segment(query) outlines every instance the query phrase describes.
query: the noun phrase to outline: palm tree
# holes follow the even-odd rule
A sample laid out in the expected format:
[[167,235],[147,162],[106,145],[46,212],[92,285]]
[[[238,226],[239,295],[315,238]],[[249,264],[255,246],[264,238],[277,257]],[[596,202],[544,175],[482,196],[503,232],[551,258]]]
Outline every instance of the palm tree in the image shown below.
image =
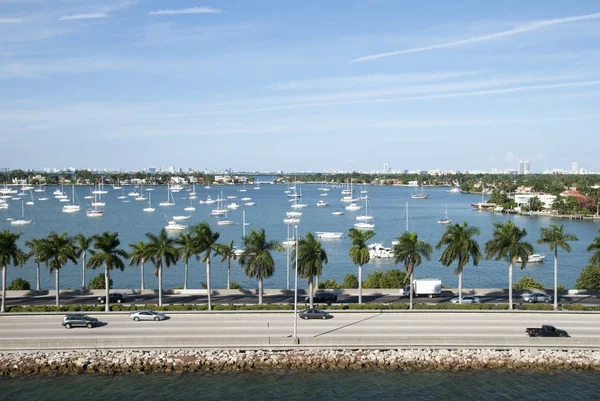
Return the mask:
[[128,255],[126,251],[120,248],[119,249],[120,243],[117,232],[106,232],[92,237],[94,242],[93,244],[94,250],[90,250],[91,256],[89,262],[89,267],[93,269],[104,265],[106,299],[105,306],[105,310],[106,312],[110,311],[109,292],[110,294],[110,282],[109,271],[116,268],[122,271],[126,267],[122,259],[127,259]]
[[572,249],[568,242],[569,241],[579,241],[576,235],[569,233],[564,233],[563,230],[564,226],[562,225],[551,224],[549,228],[541,228],[540,233],[540,237],[537,241],[537,244],[548,244],[550,251],[554,251],[554,310],[558,310],[558,247],[570,253]]
[[30,250],[27,254],[27,258],[34,257],[34,261],[36,264],[36,290],[39,291],[40,289],[40,263],[44,263],[43,256],[44,248],[45,244],[43,239],[33,238],[33,239],[26,241],[25,244]]
[[2,268],[2,296],[0,312],[5,312],[6,282],[6,268],[10,263],[14,266],[21,266],[25,261],[27,257],[25,253],[18,247],[17,242],[19,239],[21,234],[13,233],[6,229],[0,232],[0,265]]
[[129,246],[131,250],[129,254],[130,260],[130,265],[140,266],[141,270],[141,290],[145,290],[144,275],[144,264],[147,258],[147,244],[142,239],[138,243],[134,244],[130,244]]
[[349,255],[355,265],[358,265],[358,274],[359,296],[359,304],[362,304],[362,266],[370,261],[370,255],[367,247],[366,242],[375,235],[375,231],[363,231],[353,228],[349,229],[349,237],[352,241],[352,247],[350,248]]
[[[323,264],[328,264],[328,257],[326,251],[321,247],[321,242],[314,237],[312,233],[307,232],[305,238],[299,239],[298,246],[298,257],[297,255],[299,277],[308,279],[309,290],[310,308],[313,308],[313,278],[322,274]],[[296,249],[294,249],[292,253],[293,266],[295,267],[296,259]]]
[[432,250],[432,248],[430,244],[424,241],[419,241],[417,232],[405,232],[399,236],[398,243],[394,247],[395,263],[399,263],[401,261],[405,264],[406,274],[406,278],[410,279],[409,295],[410,299],[409,308],[413,309],[413,293],[414,269],[422,264],[422,257],[430,261]]
[[282,251],[285,249],[276,241],[269,241],[266,239],[265,230],[261,229],[261,231],[251,230],[249,234],[243,238],[244,251],[239,259],[240,266],[244,267],[246,276],[258,279],[259,304],[262,304],[263,279],[271,277],[274,272],[275,264],[271,252],[276,251]]
[[207,304],[208,310],[212,310],[211,295],[211,252],[217,253],[219,246],[217,242],[220,236],[219,232],[213,232],[208,222],[203,222],[190,229],[195,237],[197,253],[200,254],[205,253],[201,260],[202,263],[206,263],[206,276],[207,298]]
[[74,237],[76,248],[76,256],[82,260],[82,289],[86,289],[86,264],[87,252],[91,249],[93,238],[91,237],[87,237],[83,234],[79,234]]
[[183,288],[187,290],[188,274],[188,267],[189,259],[193,257],[198,255],[197,242],[195,237],[188,233],[180,233],[176,241],[178,246],[179,258],[183,259],[184,265],[184,283]]
[[43,260],[48,262],[47,263],[50,273],[55,272],[56,303],[56,307],[60,307],[60,303],[59,292],[60,288],[59,281],[60,281],[59,272],[62,267],[70,261],[75,264],[77,264],[77,260],[73,238],[68,236],[66,232],[59,234],[53,231],[49,235],[44,241]]
[[237,255],[235,252],[235,244],[233,240],[228,244],[221,244],[217,250],[216,255],[222,256],[220,263],[222,264],[226,261],[228,262],[227,273],[227,289],[230,290],[230,274],[231,260],[237,260]]
[[152,261],[155,265],[154,275],[158,277],[159,285],[159,306],[162,306],[162,271],[163,263],[167,267],[177,262],[178,258],[178,251],[176,247],[176,240],[168,236],[166,231],[163,227],[158,235],[147,233],[148,242],[146,246],[147,251],[146,258]]
[[594,253],[590,258],[590,264],[598,266],[600,266],[600,229],[598,232],[599,236],[595,237],[591,244],[587,247],[587,251],[590,252],[594,252]]
[[454,274],[459,276],[459,304],[462,304],[463,272],[463,268],[472,258],[474,266],[477,266],[483,257],[478,242],[472,238],[480,234],[480,230],[476,227],[470,226],[466,221],[461,224],[456,224],[448,226],[445,232],[436,246],[436,249],[441,249],[444,245],[446,246],[440,258],[440,262],[445,266],[449,266],[457,261],[458,265],[454,272]]
[[492,259],[498,260],[505,258],[509,264],[509,310],[513,309],[512,287],[513,277],[513,265],[520,260],[521,268],[525,267],[529,257],[534,251],[531,244],[522,240],[527,234],[526,229],[519,229],[513,222],[509,221],[503,224],[499,222],[494,222],[494,230],[492,235],[492,239],[487,242],[485,247],[486,255],[486,259]]

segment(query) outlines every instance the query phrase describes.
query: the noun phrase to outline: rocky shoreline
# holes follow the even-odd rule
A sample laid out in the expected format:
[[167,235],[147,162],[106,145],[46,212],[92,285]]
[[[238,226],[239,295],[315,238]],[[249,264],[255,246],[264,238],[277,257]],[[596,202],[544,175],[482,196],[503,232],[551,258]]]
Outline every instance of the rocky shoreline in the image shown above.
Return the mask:
[[103,351],[97,350],[81,351],[20,353],[0,354],[0,375],[5,376],[75,374],[91,373],[112,375],[121,374],[154,373],[170,372],[180,374],[195,372],[222,372],[278,370],[319,370],[368,369],[414,371],[454,370],[459,371],[481,369],[526,370],[587,370],[600,371],[600,350],[509,350],[463,349],[450,350],[436,349],[405,349],[401,350],[297,350],[277,351],[255,350],[250,351],[230,350]]

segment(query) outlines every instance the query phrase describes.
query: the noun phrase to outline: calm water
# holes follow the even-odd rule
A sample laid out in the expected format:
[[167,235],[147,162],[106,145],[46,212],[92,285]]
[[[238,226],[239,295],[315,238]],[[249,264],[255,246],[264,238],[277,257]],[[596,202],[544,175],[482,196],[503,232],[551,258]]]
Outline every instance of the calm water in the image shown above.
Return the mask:
[[340,371],[335,372],[285,373],[247,373],[204,375],[195,374],[178,376],[164,374],[108,377],[98,376],[31,377],[11,379],[0,379],[2,398],[7,400],[26,399],[61,400],[67,399],[108,400],[117,397],[131,401],[142,400],[185,400],[196,399],[219,400],[276,400],[280,399],[309,401],[314,400],[409,400],[413,401],[439,399],[447,401],[482,400],[548,400],[552,399],[587,400],[597,399],[597,395],[600,390],[600,375],[596,373],[579,373],[567,372],[549,373],[485,371],[452,373],[448,372],[437,373],[365,372]]
[[[226,201],[242,204],[241,197],[251,197],[257,206],[246,207],[247,230],[265,228],[268,238],[283,241],[287,238],[287,227],[282,221],[290,207],[285,192],[286,186],[264,184],[259,191],[247,186],[247,192],[239,192],[242,186],[197,187],[198,199],[192,201],[197,210],[185,213],[184,208],[190,204],[185,191],[174,194],[177,206],[162,208],[157,203],[167,198],[166,187],[154,187],[152,201],[157,210],[153,214],[141,211],[148,202],[131,200],[128,204],[117,199],[122,191],[107,187],[105,214],[100,218],[90,218],[85,215],[86,203],[84,196],[90,193],[90,187],[77,187],[76,192],[83,209],[80,213],[68,214],[60,212],[63,204],[52,197],[53,188],[47,188],[48,202],[36,201],[34,206],[25,206],[25,217],[34,221],[33,225],[20,228],[11,226],[7,218],[19,216],[21,211],[20,201],[12,201],[9,210],[0,210],[0,228],[23,232],[22,243],[27,239],[46,236],[52,230],[73,235],[81,232],[90,235],[109,230],[118,232],[123,246],[139,241],[148,232],[158,232],[166,223],[166,218],[175,215],[191,214],[191,219],[186,221],[188,225],[208,221],[221,235],[220,241],[241,243],[242,233],[242,209],[230,211],[228,218],[238,223],[232,226],[216,226],[216,219],[208,214],[215,205],[200,205],[198,201],[210,195],[215,200],[223,190],[223,196],[235,195],[239,198]],[[428,200],[412,200],[413,187],[369,187],[370,204],[375,220],[376,241],[388,246],[406,227],[406,202],[409,210],[408,226],[419,233],[420,238],[435,245],[446,227],[436,222],[442,217],[447,204],[449,218],[456,222],[467,221],[483,230],[479,240],[481,247],[490,238],[494,222],[512,220],[528,230],[528,240],[535,245],[540,229],[553,222],[564,224],[567,232],[575,233],[581,241],[572,243],[573,252],[560,254],[559,285],[572,286],[589,257],[585,249],[597,234],[600,223],[501,215],[473,210],[469,204],[481,201],[481,195],[451,194],[444,188],[429,188],[425,191],[432,196]],[[323,276],[341,281],[346,273],[358,271],[347,255],[351,243],[347,236],[348,229],[353,226],[355,216],[363,213],[345,211],[344,216],[332,216],[330,212],[343,207],[339,188],[332,188],[326,197],[320,196],[319,185],[304,184],[301,188],[306,205],[299,226],[300,236],[309,231],[338,231],[346,233],[341,240],[322,241],[330,259]],[[503,261],[483,261],[479,267],[466,266],[463,284],[467,287],[507,287],[507,264]],[[452,273],[454,269],[441,266],[438,261],[439,254],[436,250],[432,259],[416,269],[416,277],[437,277],[450,286],[457,286],[457,279]],[[536,246],[536,251],[548,254],[546,263],[529,265],[523,272],[516,268],[515,280],[524,275],[533,276],[548,287],[552,285],[552,256],[546,248]],[[125,271],[112,273],[115,288],[139,288],[139,268],[127,267]],[[276,274],[265,282],[265,288],[282,288],[286,286],[286,252],[275,254]],[[81,279],[81,270],[73,265],[66,265],[61,274],[61,288],[79,288]],[[181,286],[183,281],[183,264],[179,264],[164,271],[164,287]],[[30,262],[22,268],[8,268],[8,280],[20,276],[35,283],[35,265]],[[190,264],[190,284],[199,288],[200,282],[205,281],[205,269],[194,259]],[[219,258],[213,261],[213,287],[224,288],[226,281],[226,267],[219,265]],[[247,279],[236,262],[232,262],[232,280],[240,283],[246,288],[256,288],[254,280]],[[403,267],[394,265],[392,260],[377,260],[365,266],[365,276],[372,271]],[[54,289],[54,281],[45,271],[42,275],[42,289]],[[146,286],[157,285],[151,268],[146,268]],[[317,207],[316,203],[322,198],[331,204],[327,207]],[[133,188],[125,187],[125,194]],[[70,195],[70,188],[65,188],[66,193]],[[87,277],[97,274],[91,271]]]

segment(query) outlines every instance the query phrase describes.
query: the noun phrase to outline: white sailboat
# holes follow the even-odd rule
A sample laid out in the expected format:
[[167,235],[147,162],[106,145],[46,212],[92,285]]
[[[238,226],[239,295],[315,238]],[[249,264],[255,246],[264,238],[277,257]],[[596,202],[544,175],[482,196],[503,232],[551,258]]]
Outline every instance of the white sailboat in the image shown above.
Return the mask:
[[[406,232],[410,231],[409,230],[408,209],[408,202],[406,202],[406,209],[405,213],[406,215],[405,219],[406,225]],[[400,242],[397,240],[393,240],[392,242],[392,246],[394,246],[398,244]]]
[[101,217],[103,216],[103,212],[102,210],[98,210],[98,206],[96,200],[96,195],[94,195],[94,201],[90,204],[94,207],[93,209],[89,209],[86,211],[86,215],[89,217]]
[[140,184],[140,194],[137,196],[135,198],[136,201],[145,201],[147,199],[143,194],[143,184]]
[[127,197],[124,193],[124,189],[125,188],[121,187],[122,193],[122,195],[118,196],[117,199],[124,200],[122,199],[127,199]]
[[343,237],[343,233],[341,232],[316,232],[318,238],[325,239],[339,239]]
[[35,204],[34,199],[33,193],[30,189],[31,200],[26,202],[27,205],[31,206]]
[[452,223],[452,220],[448,218],[448,215],[447,206],[446,204],[446,208],[444,217],[442,219],[438,220],[438,224],[448,224]]
[[19,218],[14,219],[11,221],[11,225],[20,226],[28,225],[31,224],[31,220],[26,220],[24,217],[24,202],[25,201],[21,200],[22,204],[22,210],[21,217]]
[[171,192],[171,188],[169,184],[168,183],[167,192],[167,200],[165,201],[161,201],[159,204],[159,206],[165,207],[174,206],[175,204],[175,202],[173,196]]
[[148,207],[143,208],[143,211],[146,212],[154,212],[155,210],[156,209],[152,207],[151,202],[151,193],[149,193],[148,200]]
[[79,212],[81,208],[80,207],[80,206],[75,204],[75,200],[76,196],[75,192],[74,185],[72,185],[72,204],[63,206],[62,211],[65,213],[70,213]]
[[[242,213],[242,241],[245,236],[246,236],[245,231],[245,226],[249,224],[246,223],[245,216],[245,210],[243,210]],[[244,248],[239,248],[234,250],[234,254],[237,256],[241,256],[244,252]]]
[[[194,206],[192,204],[193,200],[191,196],[189,197],[190,201],[190,205],[184,208],[185,211],[194,211],[196,210]],[[194,198],[195,200],[195,195]]]
[[370,209],[369,206],[368,201],[368,197],[366,197],[365,200],[365,206],[364,208],[365,212],[363,215],[359,216],[356,217],[356,220],[359,221],[371,221],[373,218],[372,214],[369,214]]
[[217,208],[212,210],[210,214],[212,216],[221,216],[226,214],[228,210],[229,209],[224,208],[223,205],[223,194],[221,190],[221,194],[220,196],[217,200]]

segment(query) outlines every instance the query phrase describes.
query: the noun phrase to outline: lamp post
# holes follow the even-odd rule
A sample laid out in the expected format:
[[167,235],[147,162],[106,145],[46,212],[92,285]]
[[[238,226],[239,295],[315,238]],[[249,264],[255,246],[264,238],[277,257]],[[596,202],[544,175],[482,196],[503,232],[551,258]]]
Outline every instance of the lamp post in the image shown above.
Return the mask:
[[286,248],[287,264],[287,268],[286,273],[287,271],[286,280],[286,289],[289,290],[290,288],[290,242],[289,244],[290,238],[290,226],[288,223],[287,226]]
[[294,343],[297,344],[297,309],[298,287],[298,226],[296,225],[294,226],[295,232],[296,247],[295,258],[295,273],[294,296],[294,316],[293,335]]

